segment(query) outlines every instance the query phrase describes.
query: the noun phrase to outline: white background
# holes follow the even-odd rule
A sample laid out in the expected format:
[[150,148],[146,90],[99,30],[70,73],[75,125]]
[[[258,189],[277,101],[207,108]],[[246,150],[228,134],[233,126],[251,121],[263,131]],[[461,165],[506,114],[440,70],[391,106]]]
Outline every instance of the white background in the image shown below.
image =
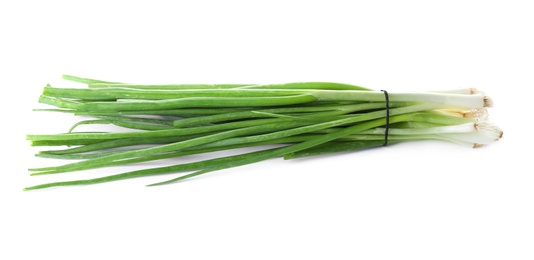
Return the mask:
[[[50,1],[8,1],[0,2],[0,58],[2,86],[2,172],[0,182],[0,259],[244,259],[534,259],[534,178],[532,168],[532,115],[527,113],[532,100],[534,77],[533,8],[525,1],[214,1],[138,2],[89,1],[85,3]],[[301,81],[335,81],[397,91],[475,87],[483,90],[496,101],[490,117],[505,130],[504,139],[480,150],[439,142],[410,143],[355,153],[292,161],[274,160],[210,174],[174,185],[147,188],[143,185],[170,178],[162,176],[80,187],[57,188],[23,193],[22,187],[52,181],[90,178],[133,168],[114,168],[41,177],[29,177],[26,168],[61,163],[32,157],[36,151],[24,139],[26,133],[62,133],[76,120],[68,115],[31,112],[44,85],[49,82],[57,86],[68,86],[59,79],[63,73],[109,80],[150,83],[271,83]]]

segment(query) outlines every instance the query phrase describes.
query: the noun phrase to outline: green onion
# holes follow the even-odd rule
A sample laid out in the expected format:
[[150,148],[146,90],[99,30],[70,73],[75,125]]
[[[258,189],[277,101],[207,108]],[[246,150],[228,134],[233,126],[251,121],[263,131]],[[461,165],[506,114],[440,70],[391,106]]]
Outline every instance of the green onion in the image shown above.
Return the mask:
[[[487,107],[492,106],[492,100],[477,90],[470,89],[418,92],[387,92],[388,104],[384,92],[347,84],[324,82],[304,82],[262,85],[256,84],[162,84],[154,85],[111,82],[65,75],[64,79],[85,84],[89,88],[57,88],[46,85],[38,102],[56,107],[35,110],[42,112],[61,112],[92,118],[79,121],[65,133],[53,134],[31,134],[26,136],[33,146],[69,146],[65,149],[41,151],[37,157],[80,161],[51,167],[31,168],[32,175],[48,175],[120,165],[135,164],[162,159],[182,157],[195,154],[205,154],[209,156],[214,152],[255,146],[258,151],[188,163],[139,170],[90,179],[50,183],[24,188],[30,190],[62,186],[94,184],[152,175],[185,173],[169,180],[149,185],[153,186],[172,183],[203,174],[280,157],[291,159],[341,152],[355,151],[382,146],[387,138],[390,145],[402,142],[425,140],[440,140],[475,147],[489,144],[503,137],[500,128],[487,120]],[[110,124],[134,131],[100,132],[74,132],[80,125]]]

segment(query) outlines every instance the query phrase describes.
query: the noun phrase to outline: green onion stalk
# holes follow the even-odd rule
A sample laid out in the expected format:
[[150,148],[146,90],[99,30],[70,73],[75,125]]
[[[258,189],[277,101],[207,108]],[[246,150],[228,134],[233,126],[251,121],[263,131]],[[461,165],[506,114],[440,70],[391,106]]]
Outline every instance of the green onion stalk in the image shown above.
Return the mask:
[[[62,186],[86,185],[147,176],[175,173],[179,176],[149,186],[169,184],[203,174],[281,157],[287,160],[333,153],[355,151],[410,141],[431,140],[446,141],[477,148],[501,139],[503,131],[488,119],[487,108],[493,105],[492,99],[474,88],[439,91],[405,92],[383,92],[348,84],[325,82],[303,82],[279,84],[130,84],[97,80],[64,75],[64,79],[85,84],[87,88],[58,88],[47,85],[39,99],[40,103],[56,107],[35,110],[40,111],[66,113],[84,117],[63,134],[28,134],[27,138],[33,146],[54,146],[63,148],[38,152],[37,157],[72,160],[66,164],[50,167],[30,168],[31,175],[48,175],[181,157],[197,154],[206,154],[213,157],[211,153],[249,147],[254,147],[257,151],[199,161],[126,172],[97,178],[41,184],[23,189],[31,190]],[[103,132],[76,132],[77,127],[84,125],[98,125],[111,124],[131,131]]]

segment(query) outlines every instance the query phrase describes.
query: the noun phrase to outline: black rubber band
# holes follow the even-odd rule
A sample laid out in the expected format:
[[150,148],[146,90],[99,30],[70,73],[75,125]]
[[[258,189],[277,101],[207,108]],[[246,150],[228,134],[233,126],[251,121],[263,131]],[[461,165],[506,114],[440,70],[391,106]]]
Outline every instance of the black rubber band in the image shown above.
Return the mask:
[[385,138],[383,146],[387,146],[388,144],[389,125],[390,118],[389,107],[389,96],[387,91],[386,90],[382,90],[380,91],[384,92],[386,104],[386,117],[385,134]]

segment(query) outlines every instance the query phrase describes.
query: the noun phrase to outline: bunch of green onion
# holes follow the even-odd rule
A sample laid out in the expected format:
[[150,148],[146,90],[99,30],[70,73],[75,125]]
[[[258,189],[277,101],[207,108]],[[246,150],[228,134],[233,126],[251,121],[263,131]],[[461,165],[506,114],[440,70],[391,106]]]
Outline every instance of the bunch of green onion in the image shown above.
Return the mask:
[[[444,140],[476,148],[493,142],[501,138],[503,133],[496,125],[486,120],[488,107],[492,107],[492,100],[475,89],[402,93],[391,91],[386,93],[352,85],[326,82],[305,82],[263,85],[243,84],[201,84],[145,85],[109,82],[64,75],[64,79],[86,84],[89,88],[58,88],[46,86],[38,102],[58,107],[54,109],[37,109],[41,111],[53,111],[67,113],[92,118],[77,123],[67,133],[55,134],[27,134],[32,146],[67,146],[63,149],[38,152],[37,157],[77,160],[60,166],[29,169],[33,175],[53,174],[144,162],[246,147],[258,147],[258,151],[156,168],[144,169],[91,179],[50,183],[24,188],[30,190],[61,186],[94,184],[139,177],[175,173],[182,173],[178,177],[148,186],[167,184],[207,173],[280,157],[291,159],[331,153],[351,151],[416,140]],[[85,124],[110,124],[132,130],[112,132],[75,132],[75,127]]]

